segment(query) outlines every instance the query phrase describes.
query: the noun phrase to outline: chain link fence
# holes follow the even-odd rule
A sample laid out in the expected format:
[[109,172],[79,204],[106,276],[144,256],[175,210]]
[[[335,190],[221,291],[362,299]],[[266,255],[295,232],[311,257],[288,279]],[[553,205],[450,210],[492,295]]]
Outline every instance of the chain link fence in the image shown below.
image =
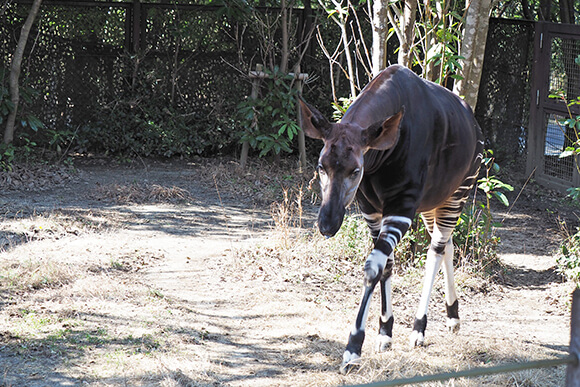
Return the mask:
[[534,26],[533,22],[498,19],[491,19],[488,34],[481,82],[479,92],[477,105],[475,110],[476,118],[483,130],[486,141],[486,148],[494,150],[494,154],[500,164],[509,164],[515,169],[523,171],[526,163],[528,127],[529,122],[530,80],[532,68],[534,33]]

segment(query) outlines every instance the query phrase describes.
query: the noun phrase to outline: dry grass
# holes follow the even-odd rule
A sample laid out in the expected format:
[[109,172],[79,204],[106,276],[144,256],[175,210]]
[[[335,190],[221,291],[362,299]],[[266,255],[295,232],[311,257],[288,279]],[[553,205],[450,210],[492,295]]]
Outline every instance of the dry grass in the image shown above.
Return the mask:
[[193,178],[206,186],[217,188],[222,193],[235,196],[237,200],[259,204],[269,205],[284,202],[284,190],[293,191],[287,193],[296,194],[299,187],[309,187],[302,189],[303,198],[315,202],[317,187],[311,190],[312,184],[308,184],[313,178],[311,172],[315,168],[306,168],[306,172],[300,174],[295,160],[289,159],[283,159],[277,165],[261,159],[250,159],[244,171],[240,170],[238,162],[224,160],[217,162],[213,160],[205,160],[196,165],[199,169]]
[[[366,224],[360,216],[352,215],[346,217],[342,228],[334,238],[328,240],[320,236],[316,229],[300,229],[293,220],[298,206],[291,198],[292,191],[285,190],[283,200],[273,206],[272,216],[276,226],[270,239],[236,251],[236,269],[232,274],[241,281],[256,280],[271,282],[284,282],[310,289],[311,300],[322,307],[333,308],[333,303],[350,305],[356,310],[348,294],[360,287],[362,262],[371,250]],[[539,345],[513,340],[508,336],[498,340],[462,335],[456,340],[438,332],[430,332],[429,343],[426,348],[410,350],[401,342],[394,345],[393,350],[385,354],[369,353],[369,348],[363,351],[364,357],[361,365],[342,380],[323,371],[318,375],[311,375],[304,384],[328,386],[344,383],[350,384],[371,382],[439,373],[561,356],[563,352],[550,350]],[[462,379],[422,384],[428,386],[557,386],[562,384],[565,377],[565,366],[546,368],[468,379]],[[399,329],[413,319],[414,313],[408,305],[417,305],[424,272],[421,267],[406,266],[405,271],[397,270],[394,281],[395,308],[402,321],[397,323]],[[478,266],[462,262],[455,274],[460,299],[467,300],[503,290]],[[321,362],[326,371],[337,368],[332,356],[317,357],[317,352],[306,355],[311,363]],[[436,305],[442,305],[444,297],[443,281],[440,277],[435,286],[432,303]],[[327,348],[321,352],[331,353],[333,349]],[[376,310],[369,320],[377,318]]]
[[[98,235],[87,233],[77,236],[70,236],[55,240],[37,240],[0,254],[0,305],[4,305],[0,314],[0,341],[5,351],[12,353],[12,357],[2,365],[10,370],[12,375],[21,373],[23,380],[31,380],[23,375],[38,374],[41,379],[47,375],[52,379],[51,369],[70,378],[79,377],[90,384],[98,380],[116,379],[122,384],[132,380],[144,382],[143,376],[155,361],[153,354],[171,350],[170,341],[172,334],[164,334],[164,329],[171,329],[173,316],[168,313],[173,307],[160,291],[143,283],[137,273],[143,268],[155,263],[163,258],[163,253],[150,248],[111,243],[112,234],[105,232]],[[0,379],[0,384],[11,385],[11,379]],[[13,362],[19,359],[34,359],[25,363]],[[82,372],[85,367],[90,367],[90,374]]]
[[101,200],[111,200],[118,204],[126,204],[135,203],[139,204],[146,203],[169,203],[191,202],[193,199],[188,191],[182,188],[175,186],[167,187],[156,184],[136,183],[130,184],[110,184],[98,186],[92,196]]
[[[0,225],[0,320],[0,385],[42,385],[47,379],[56,385],[79,384],[94,386],[257,386],[285,385],[332,386],[359,383],[557,356],[561,350],[503,332],[496,325],[478,330],[466,324],[456,337],[445,334],[442,310],[443,291],[440,277],[433,294],[433,310],[426,347],[410,350],[406,345],[422,279],[421,269],[399,272],[394,276],[395,338],[392,350],[382,355],[372,352],[374,324],[379,315],[376,299],[370,311],[368,336],[361,366],[344,377],[337,372],[345,341],[359,298],[362,261],[370,249],[367,227],[360,216],[348,216],[344,228],[334,239],[325,239],[314,229],[300,228],[304,199],[311,191],[292,188],[303,186],[298,177],[286,180],[273,170],[262,174],[250,170],[249,175],[239,176],[226,166],[205,170],[208,187],[218,187],[225,196],[238,189],[251,195],[253,190],[264,190],[264,204],[278,195],[271,210],[276,226],[269,239],[251,239],[233,253],[223,249],[223,240],[212,242],[208,232],[197,238],[182,234],[160,239],[123,225],[128,215],[116,209],[51,211],[43,214],[23,213],[6,216]],[[428,384],[432,386],[561,386],[564,376],[563,367]],[[468,270],[457,270],[462,313],[478,307],[476,301],[486,297],[503,302],[508,298],[499,284],[489,284]],[[181,201],[179,192],[159,195],[150,200],[151,185],[135,193],[122,191],[121,200]],[[194,258],[200,245],[199,239],[224,253]],[[171,273],[170,290],[157,286],[156,278],[146,273]],[[109,198],[117,202],[117,186],[108,186]],[[170,261],[177,262],[183,257],[182,266],[158,269]],[[179,205],[165,211],[181,212]]]

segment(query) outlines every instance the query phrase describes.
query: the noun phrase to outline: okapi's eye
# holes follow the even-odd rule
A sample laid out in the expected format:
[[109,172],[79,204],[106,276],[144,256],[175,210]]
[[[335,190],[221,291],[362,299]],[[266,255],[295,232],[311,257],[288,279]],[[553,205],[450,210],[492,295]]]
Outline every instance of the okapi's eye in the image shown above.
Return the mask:
[[354,179],[358,178],[360,173],[360,169],[358,168],[357,168],[351,173],[350,178]]
[[317,168],[319,175],[326,175],[326,172],[323,166],[319,163],[317,167]]

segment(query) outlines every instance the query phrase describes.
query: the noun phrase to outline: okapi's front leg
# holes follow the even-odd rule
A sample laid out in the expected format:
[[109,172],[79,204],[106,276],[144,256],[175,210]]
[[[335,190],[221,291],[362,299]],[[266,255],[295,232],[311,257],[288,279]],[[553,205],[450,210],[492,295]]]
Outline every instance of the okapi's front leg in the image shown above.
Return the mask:
[[[383,218],[378,237],[373,236],[375,243],[374,249],[366,260],[364,267],[365,276],[364,280],[363,295],[355,323],[350,335],[341,366],[341,372],[346,372],[350,365],[359,363],[361,355],[361,351],[365,336],[365,326],[371,297],[375,287],[381,278],[385,278],[385,283],[381,285],[383,290],[381,294],[383,298],[382,304],[384,306],[381,319],[386,318],[384,325],[382,323],[378,334],[392,337],[392,329],[388,329],[389,319],[393,317],[388,315],[388,311],[393,309],[390,305],[390,274],[393,264],[393,252],[395,247],[410,226],[411,218],[400,216],[388,216]],[[371,227],[371,233],[375,235],[369,217],[366,217]],[[386,268],[389,274],[386,278],[382,276]],[[380,340],[389,341],[386,337]],[[389,322],[392,328],[392,321]]]
[[379,335],[376,342],[376,352],[384,352],[391,347],[392,341],[392,332],[394,321],[392,303],[391,284],[392,268],[394,261],[393,253],[388,260],[380,281],[381,287],[381,315],[379,321]]

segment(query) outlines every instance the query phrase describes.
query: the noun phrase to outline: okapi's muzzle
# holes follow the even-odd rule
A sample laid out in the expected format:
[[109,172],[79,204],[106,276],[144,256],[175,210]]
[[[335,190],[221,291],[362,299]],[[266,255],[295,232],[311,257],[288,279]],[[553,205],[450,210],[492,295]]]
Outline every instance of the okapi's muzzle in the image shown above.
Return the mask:
[[345,208],[341,206],[334,206],[329,203],[326,205],[322,205],[319,212],[318,217],[318,224],[319,230],[321,234],[327,237],[333,237],[337,233],[341,226],[344,218],[345,212]]

